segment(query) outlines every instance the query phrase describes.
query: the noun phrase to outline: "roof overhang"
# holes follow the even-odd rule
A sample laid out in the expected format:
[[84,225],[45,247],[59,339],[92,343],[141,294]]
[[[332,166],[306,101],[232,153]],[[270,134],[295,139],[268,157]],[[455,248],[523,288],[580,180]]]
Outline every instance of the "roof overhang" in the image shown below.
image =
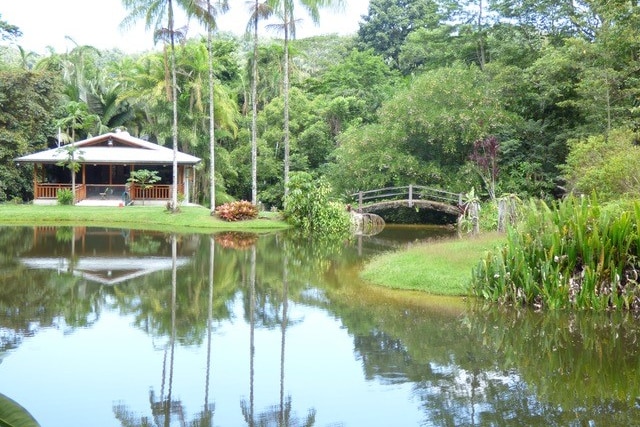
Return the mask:
[[[173,163],[174,155],[174,150],[132,136],[125,131],[105,134],[73,143],[76,148],[77,162],[87,164],[128,164],[167,165]],[[68,155],[64,147],[50,149],[13,159],[17,162],[32,163],[55,164],[65,161]],[[175,159],[179,165],[194,165],[200,162],[200,158],[184,153],[175,151]]]

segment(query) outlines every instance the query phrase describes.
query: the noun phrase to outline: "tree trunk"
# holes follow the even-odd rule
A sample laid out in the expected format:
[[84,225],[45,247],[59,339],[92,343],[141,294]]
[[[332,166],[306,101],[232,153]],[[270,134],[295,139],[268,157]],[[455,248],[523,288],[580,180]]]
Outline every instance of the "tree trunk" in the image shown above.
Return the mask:
[[284,108],[284,196],[288,196],[289,166],[289,145],[290,141],[289,128],[289,18],[289,11],[285,4],[284,11],[284,20],[285,24],[284,31],[284,82],[283,86]]
[[256,0],[255,6],[254,37],[253,56],[252,77],[252,140],[251,157],[252,191],[252,203],[256,206],[258,201],[257,198],[257,82],[258,74],[257,70],[258,52],[258,16],[259,0]]
[[171,45],[170,49],[171,63],[172,86],[171,90],[172,96],[173,115],[172,130],[173,156],[172,181],[172,196],[171,209],[172,213],[178,212],[178,200],[177,196],[178,180],[177,154],[178,140],[178,123],[177,86],[176,71],[175,48],[174,21],[172,0],[168,1],[169,8],[168,17],[169,21],[170,41]]
[[[208,23],[207,46],[209,71],[208,69],[209,87],[209,101],[210,113],[209,122],[210,168],[210,210],[212,214],[215,212],[215,132],[215,122],[214,85],[213,62],[212,35],[213,30],[210,22]],[[212,15],[211,1],[207,0],[207,12],[210,19]]]

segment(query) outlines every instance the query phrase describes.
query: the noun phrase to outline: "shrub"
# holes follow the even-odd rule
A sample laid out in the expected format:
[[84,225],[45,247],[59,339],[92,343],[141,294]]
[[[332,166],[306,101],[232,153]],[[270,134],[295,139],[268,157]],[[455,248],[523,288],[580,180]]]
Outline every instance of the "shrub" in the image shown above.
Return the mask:
[[73,202],[73,194],[72,190],[68,189],[60,189],[57,193],[57,198],[58,204],[63,205],[71,205]]
[[576,193],[589,194],[596,192],[601,200],[607,201],[630,195],[634,198],[640,190],[640,148],[636,143],[635,133],[629,130],[615,129],[606,135],[591,136],[585,140],[569,141],[570,150],[563,170],[569,189]]
[[237,201],[226,203],[217,207],[215,213],[222,219],[228,221],[237,221],[254,219],[258,217],[258,210],[256,206],[247,201]]
[[345,206],[337,202],[330,200],[331,187],[322,179],[314,180],[312,176],[305,172],[291,173],[289,184],[289,193],[285,200],[283,213],[285,220],[303,233],[307,234],[320,232],[325,234],[340,235],[348,233],[351,228],[351,222]]
[[613,215],[600,207],[595,199],[586,197],[578,199],[572,197],[548,207],[545,203],[532,203],[519,229],[509,228],[506,244],[485,257],[474,270],[472,290],[478,296],[495,301],[537,307],[595,309],[640,309],[640,289],[639,285],[640,256],[640,204],[636,203],[633,210]]

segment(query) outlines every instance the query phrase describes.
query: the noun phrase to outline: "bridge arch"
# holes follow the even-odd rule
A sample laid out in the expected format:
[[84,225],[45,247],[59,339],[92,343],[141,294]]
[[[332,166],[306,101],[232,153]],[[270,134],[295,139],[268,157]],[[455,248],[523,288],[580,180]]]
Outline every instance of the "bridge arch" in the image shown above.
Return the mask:
[[462,204],[462,194],[449,192],[434,188],[416,185],[408,185],[410,186],[390,187],[357,192],[350,195],[356,204],[355,208],[358,212],[367,213],[378,212],[382,210],[404,207],[415,208],[423,208],[442,212],[450,215],[459,216],[461,213],[460,207]]

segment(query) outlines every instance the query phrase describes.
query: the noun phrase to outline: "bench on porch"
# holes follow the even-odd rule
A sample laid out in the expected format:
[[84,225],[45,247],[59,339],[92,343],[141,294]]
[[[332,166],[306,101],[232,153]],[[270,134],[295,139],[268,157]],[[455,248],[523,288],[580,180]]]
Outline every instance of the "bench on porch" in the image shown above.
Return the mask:
[[107,187],[104,192],[100,192],[99,194],[102,200],[109,196],[113,193],[113,189],[112,189],[109,187]]

